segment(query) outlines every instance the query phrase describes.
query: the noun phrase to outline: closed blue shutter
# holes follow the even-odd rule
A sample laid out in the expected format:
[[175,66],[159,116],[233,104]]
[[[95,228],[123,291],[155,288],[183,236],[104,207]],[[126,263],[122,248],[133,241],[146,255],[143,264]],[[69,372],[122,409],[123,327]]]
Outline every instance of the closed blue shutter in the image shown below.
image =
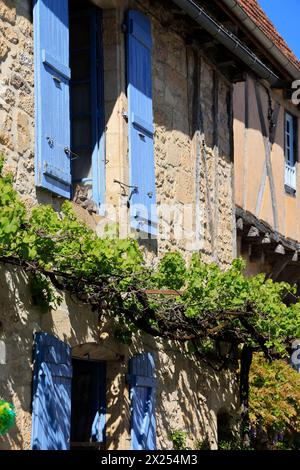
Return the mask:
[[35,55],[35,80],[36,136],[36,184],[66,198],[70,197],[71,187],[70,150],[70,101],[69,84],[71,76],[69,65],[69,31],[68,0],[34,0],[34,33]]
[[146,353],[135,356],[130,360],[129,367],[129,377],[131,404],[131,428],[132,450],[156,450],[156,429],[155,406],[155,396],[156,380],[154,376],[155,364],[152,354]]
[[155,236],[157,232],[156,197],[154,154],[154,135],[152,93],[152,40],[150,19],[137,11],[128,11],[127,38],[127,64],[128,98],[129,144],[130,182],[134,188],[130,200],[131,208],[130,215],[132,228]]
[[71,350],[69,346],[51,335],[44,333],[37,333],[35,336],[34,359],[33,396],[32,423],[32,430],[31,445],[33,450],[68,450],[70,446],[71,399],[72,358],[71,357]]

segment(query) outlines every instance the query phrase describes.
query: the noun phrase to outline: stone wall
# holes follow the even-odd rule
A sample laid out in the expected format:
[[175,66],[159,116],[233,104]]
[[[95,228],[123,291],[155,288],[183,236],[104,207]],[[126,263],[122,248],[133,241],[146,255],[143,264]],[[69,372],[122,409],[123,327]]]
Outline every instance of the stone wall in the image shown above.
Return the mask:
[[[104,63],[106,122],[106,203],[116,209],[122,237],[129,233],[127,201],[128,197],[114,179],[129,183],[127,128],[123,113],[127,111],[125,72],[125,47],[122,26],[126,7],[145,8],[152,18],[154,47],[153,56],[153,97],[155,128],[155,155],[157,195],[160,218],[159,236],[155,250],[150,243],[150,251],[161,256],[168,249],[180,249],[188,258],[193,251],[201,251],[206,260],[217,260],[224,269],[235,255],[230,115],[231,86],[203,54],[187,45],[178,31],[163,24],[168,12],[159,2],[114,1],[115,9],[110,9],[110,0],[94,0],[107,8],[103,14],[104,38]],[[114,340],[112,328],[107,325],[99,327],[96,315],[84,307],[75,304],[68,298],[56,312],[42,314],[32,303],[26,280],[20,271],[0,271],[0,339],[6,347],[6,364],[0,364],[0,395],[13,402],[17,412],[17,428],[0,442],[0,448],[29,448],[31,423],[32,349],[34,331],[47,331],[70,343],[74,350],[74,355],[80,354],[81,346],[92,343],[97,357],[109,362],[108,413],[108,443],[110,448],[130,448],[128,388],[125,381],[128,357],[138,351],[154,351],[159,380],[157,411],[159,448],[171,448],[169,436],[172,429],[185,429],[193,439],[192,446],[208,434],[212,447],[216,447],[217,433],[217,413],[224,408],[236,414],[238,389],[234,370],[216,374],[191,357],[176,344],[157,342],[148,337],[137,338],[134,347],[129,349]],[[34,186],[34,89],[32,13],[30,0],[0,0],[0,149],[7,157],[6,170],[11,170],[15,176],[15,187],[29,208],[39,202],[52,204],[58,210],[63,200]],[[79,215],[99,233],[110,218],[90,213],[74,205]],[[182,230],[182,213],[185,218],[185,232],[178,236],[175,231]],[[169,207],[181,208],[179,216],[169,211]],[[170,226],[170,233],[164,231],[166,221]]]
[[[127,124],[123,116],[127,110],[126,87],[125,39],[122,29],[126,7],[143,8],[151,16],[153,27],[153,98],[155,129],[155,160],[158,209],[160,218],[158,244],[158,254],[162,255],[166,249],[179,248],[188,255],[193,251],[202,251],[206,260],[218,260],[224,268],[235,255],[235,244],[233,208],[233,182],[232,178],[230,112],[231,86],[221,74],[210,64],[209,59],[186,44],[182,36],[172,28],[164,26],[168,12],[159,2],[137,2],[133,1],[121,2],[120,8],[103,10],[104,69],[106,128],[106,204],[109,209],[106,214],[109,220],[119,222],[121,237],[129,234],[127,201],[129,197],[114,180],[129,183]],[[48,192],[36,188],[34,182],[34,95],[33,36],[31,4],[30,0],[0,0],[1,53],[0,86],[0,150],[7,158],[7,168],[14,173],[16,187],[29,207],[39,202],[51,203],[58,209],[63,200]],[[107,219],[87,212],[84,218],[101,232]],[[98,4],[102,4],[101,0],[94,1]],[[82,212],[78,207],[78,212],[82,217]]]
[[186,430],[188,437],[188,444],[193,448],[207,437],[213,449],[217,446],[217,413],[224,410],[236,418],[238,411],[238,389],[235,369],[217,373],[197,360],[174,342],[158,341],[148,336],[139,336],[135,338],[133,346],[129,348],[115,340],[113,323],[99,323],[97,314],[67,298],[57,310],[50,313],[41,313],[38,307],[33,305],[25,276],[18,268],[5,269],[0,268],[0,340],[5,346],[5,360],[0,362],[0,396],[14,403],[17,416],[17,426],[6,437],[0,437],[0,450],[9,449],[30,449],[32,386],[32,349],[34,332],[43,331],[54,335],[71,345],[74,357],[83,357],[88,351],[91,359],[107,361],[107,445],[109,449],[130,449],[130,411],[129,390],[126,381],[129,357],[140,352],[153,352],[155,359],[158,384],[156,408],[158,449],[172,449],[170,434],[172,430]]
[[36,200],[34,182],[34,83],[32,14],[29,0],[1,0],[0,5],[0,150],[7,158],[7,168],[14,173],[17,189],[30,207]]
[[[121,232],[125,235],[129,232],[126,205],[129,194],[124,194],[113,180],[119,177],[122,182],[129,183],[127,125],[122,115],[127,112],[125,73],[126,69],[124,36],[122,28],[127,7],[143,10],[151,17],[153,40],[153,98],[155,133],[155,158],[157,199],[159,220],[158,253],[160,257],[167,249],[180,249],[188,257],[192,251],[201,251],[205,259],[219,261],[225,268],[235,255],[235,233],[233,207],[233,187],[231,135],[232,130],[231,113],[231,86],[210,62],[209,58],[199,52],[200,48],[188,46],[175,27],[165,26],[173,21],[168,9],[163,6],[164,2],[132,1],[122,2],[122,7],[112,10],[104,10],[104,31],[110,31],[107,38],[104,32],[104,62],[105,80],[109,88],[109,103],[106,103],[107,147],[107,203],[116,206],[120,213]],[[104,3],[100,0],[94,0],[99,6]],[[113,24],[116,33],[110,33]],[[116,131],[120,135],[117,141]]]

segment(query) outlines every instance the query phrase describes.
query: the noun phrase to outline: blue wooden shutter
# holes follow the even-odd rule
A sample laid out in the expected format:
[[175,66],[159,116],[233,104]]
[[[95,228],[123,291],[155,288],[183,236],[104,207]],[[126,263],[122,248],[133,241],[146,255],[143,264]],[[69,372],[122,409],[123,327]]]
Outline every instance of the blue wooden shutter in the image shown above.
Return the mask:
[[68,0],[35,0],[34,7],[34,29],[35,61],[36,141],[36,184],[59,195],[69,198],[71,190],[70,145],[70,100],[69,85],[71,74],[69,66],[69,29]]
[[155,236],[157,232],[156,197],[154,154],[154,135],[152,93],[152,40],[150,19],[139,12],[131,10],[128,14],[127,35],[127,60],[128,100],[129,146],[130,179],[131,185],[135,188],[132,193],[130,201],[131,207],[131,227],[141,231]]
[[129,377],[131,404],[131,428],[132,450],[156,450],[156,429],[155,406],[155,396],[156,380],[154,376],[155,365],[153,357],[150,353],[145,353],[133,357],[129,363]]
[[69,346],[51,335],[44,333],[37,333],[35,336],[34,359],[33,396],[32,423],[32,434],[31,441],[32,449],[37,450],[68,450],[70,446],[71,399],[72,358],[71,357],[71,350]]

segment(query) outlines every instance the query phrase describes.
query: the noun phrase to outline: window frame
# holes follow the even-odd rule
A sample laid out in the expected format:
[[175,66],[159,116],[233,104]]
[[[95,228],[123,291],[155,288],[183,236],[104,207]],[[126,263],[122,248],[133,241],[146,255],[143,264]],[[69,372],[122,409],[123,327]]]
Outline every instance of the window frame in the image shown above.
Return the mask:
[[[284,129],[285,147],[285,159],[290,165],[291,166],[295,166],[296,163],[298,159],[297,158],[297,149],[296,142],[297,128],[296,124],[297,122],[297,118],[289,112],[285,111]],[[288,149],[288,145],[287,140],[288,134],[287,127],[287,123],[289,123],[291,127],[291,131],[289,133],[292,138],[292,142],[290,142],[290,145]],[[289,148],[293,158],[288,158],[287,152]]]
[[[103,16],[101,8],[89,4],[86,8],[76,10],[72,14],[76,16],[84,15],[90,18],[90,25],[91,29],[90,36],[90,68],[91,90],[90,102],[91,104],[91,122],[92,142],[93,148],[91,152],[91,177],[81,179],[82,183],[91,183],[92,189],[92,200],[97,206],[100,214],[101,206],[105,203],[106,185],[106,167],[105,144],[105,110],[104,87],[103,39]],[[73,121],[72,112],[72,88],[73,82],[71,77],[70,86],[70,114],[71,136],[71,147],[73,151],[72,141],[73,143],[72,132]],[[72,167],[71,166],[72,186],[72,197],[74,197],[74,183],[81,182],[73,179]],[[69,12],[72,4],[69,0]]]
[[287,193],[291,194],[295,194],[296,190],[297,180],[296,175],[296,171],[298,159],[298,117],[287,111],[285,111],[284,116],[284,147],[285,169],[285,189]]

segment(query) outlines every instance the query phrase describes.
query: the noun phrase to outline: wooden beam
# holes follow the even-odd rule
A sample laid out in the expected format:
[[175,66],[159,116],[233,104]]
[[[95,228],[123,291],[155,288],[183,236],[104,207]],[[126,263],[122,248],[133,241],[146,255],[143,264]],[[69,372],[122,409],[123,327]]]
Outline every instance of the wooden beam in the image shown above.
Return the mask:
[[244,225],[243,220],[242,218],[238,218],[236,224],[237,229],[241,231],[243,231]]
[[275,264],[272,269],[272,274],[271,272],[269,277],[270,277],[275,281],[277,280],[280,275],[285,269],[290,262],[291,262],[292,258],[291,256],[288,256],[283,259],[278,260]]
[[[255,226],[262,234],[262,235],[266,234],[270,234],[271,239],[278,243],[280,243],[286,248],[294,252],[296,251],[300,251],[300,243],[290,238],[285,237],[277,232],[266,222],[258,218],[253,214],[245,210],[238,206],[236,208],[236,218],[242,218],[245,226]],[[247,237],[247,233],[245,233],[244,236]]]
[[229,59],[227,60],[217,61],[217,66],[221,68],[230,67],[234,67],[236,65],[236,61],[232,60],[233,59]]

